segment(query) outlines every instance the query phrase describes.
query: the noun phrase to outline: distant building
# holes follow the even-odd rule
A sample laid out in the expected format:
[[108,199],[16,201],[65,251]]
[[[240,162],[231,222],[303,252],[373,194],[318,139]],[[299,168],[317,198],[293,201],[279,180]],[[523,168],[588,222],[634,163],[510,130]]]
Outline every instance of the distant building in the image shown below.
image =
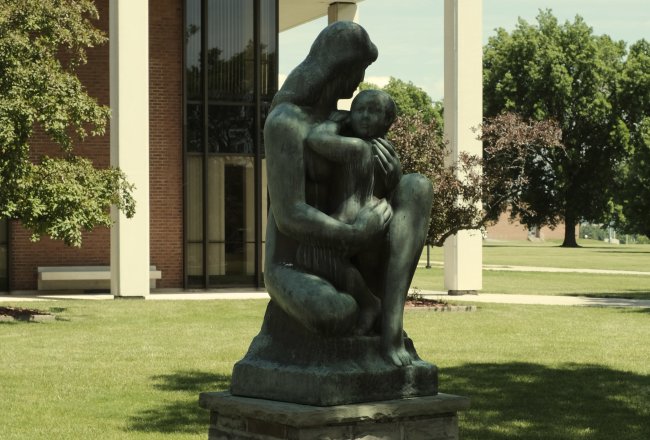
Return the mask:
[[502,213],[497,223],[486,228],[486,234],[488,239],[503,240],[564,240],[565,226],[561,223],[553,229],[546,227],[530,229],[517,221],[511,222],[508,213]]

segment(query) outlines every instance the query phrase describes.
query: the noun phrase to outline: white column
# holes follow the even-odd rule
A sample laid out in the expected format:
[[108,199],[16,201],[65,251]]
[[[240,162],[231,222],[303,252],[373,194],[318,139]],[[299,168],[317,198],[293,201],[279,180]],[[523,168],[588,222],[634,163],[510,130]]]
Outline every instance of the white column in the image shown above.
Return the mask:
[[135,184],[136,215],[129,220],[123,214],[113,210],[114,225],[111,231],[111,293],[116,297],[146,297],[149,293],[150,242],[149,215],[149,98],[148,9],[148,0],[110,0],[110,105],[112,113],[110,127],[111,165],[122,169],[131,183]]
[[[482,143],[476,139],[477,135],[472,129],[478,127],[482,121],[482,0],[445,0],[444,104],[444,125],[445,137],[451,148],[453,161],[457,161],[461,150],[478,155],[482,155]],[[464,230],[444,241],[444,273],[445,287],[451,294],[466,293],[482,289],[482,238],[479,230]]]
[[358,13],[358,9],[356,3],[350,2],[336,2],[330,4],[328,8],[328,24],[331,24],[337,21],[352,21],[358,23],[359,18]]

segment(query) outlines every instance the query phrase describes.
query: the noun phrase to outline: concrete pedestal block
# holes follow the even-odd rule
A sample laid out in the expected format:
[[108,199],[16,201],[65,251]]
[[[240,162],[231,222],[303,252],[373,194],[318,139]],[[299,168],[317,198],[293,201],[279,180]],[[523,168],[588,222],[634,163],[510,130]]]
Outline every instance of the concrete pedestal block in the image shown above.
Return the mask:
[[234,365],[230,392],[237,396],[288,402],[306,405],[328,406],[435,395],[438,387],[438,371],[436,366],[420,359],[410,338],[404,336],[404,343],[412,362],[408,367],[398,367],[382,358],[380,351],[380,336],[325,337],[308,331],[295,322],[271,301],[267,310],[261,331],[254,339],[245,357]]
[[322,407],[234,396],[227,392],[217,393],[201,393],[199,401],[201,406],[210,411],[209,440],[275,440],[279,439],[294,440],[367,440],[374,439],[397,440],[455,440],[459,439],[457,413],[470,407],[468,398],[440,393],[434,396],[418,397],[376,402]]

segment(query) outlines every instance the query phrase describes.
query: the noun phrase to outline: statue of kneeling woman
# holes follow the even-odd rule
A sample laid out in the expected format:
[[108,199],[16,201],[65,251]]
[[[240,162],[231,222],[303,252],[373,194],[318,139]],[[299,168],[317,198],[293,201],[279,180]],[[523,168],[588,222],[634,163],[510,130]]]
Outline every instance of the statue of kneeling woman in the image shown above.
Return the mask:
[[[264,277],[271,300],[260,335],[255,338],[246,357],[234,367],[232,394],[312,404],[325,405],[433,394],[437,392],[437,368],[419,359],[403,328],[403,314],[406,296],[425,241],[433,194],[432,182],[420,174],[402,175],[399,159],[385,135],[395,118],[395,105],[387,94],[377,91],[362,92],[354,99],[350,113],[337,110],[337,101],[351,97],[363,78],[366,69],[379,55],[364,28],[352,22],[337,22],[324,29],[315,41],[306,59],[292,71],[273,101],[264,131],[270,201]],[[384,390],[368,390],[379,381],[398,381]],[[307,382],[303,391],[294,389],[299,381]],[[338,393],[329,388],[346,387],[351,389]]]

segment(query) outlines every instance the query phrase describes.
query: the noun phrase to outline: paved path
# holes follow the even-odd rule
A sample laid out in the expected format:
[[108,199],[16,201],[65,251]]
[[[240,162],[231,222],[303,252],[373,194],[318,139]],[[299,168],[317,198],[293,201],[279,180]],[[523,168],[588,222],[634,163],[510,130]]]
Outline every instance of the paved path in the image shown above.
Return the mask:
[[[422,290],[420,294],[429,298],[442,299],[453,302],[493,303],[543,305],[588,306],[613,307],[635,307],[650,308],[650,300],[625,299],[613,298],[597,298],[566,296],[499,294],[482,293],[475,295],[459,295],[449,296],[446,292]],[[176,292],[152,293],[146,300],[218,300],[251,299],[268,299],[269,297],[265,290],[233,290],[206,292]],[[113,296],[109,294],[39,294],[33,295],[0,295],[0,302],[26,302],[56,300],[112,300]]]
[[[500,271],[531,272],[550,272],[573,273],[598,274],[631,275],[650,276],[650,272],[644,271],[613,270],[605,269],[594,269],[572,268],[543,267],[533,266],[498,265],[483,265],[483,270]],[[443,262],[439,261],[430,261],[431,266],[439,267],[443,267]],[[418,267],[426,267],[426,260],[420,259]]]
[[586,306],[615,307],[637,307],[650,308],[650,300],[614,298],[595,298],[580,296],[538,295],[504,294],[484,293],[480,293],[476,295],[457,295],[451,296],[444,292],[422,290],[421,292],[425,297],[445,300],[451,302],[495,303],[512,304],[547,305]]

